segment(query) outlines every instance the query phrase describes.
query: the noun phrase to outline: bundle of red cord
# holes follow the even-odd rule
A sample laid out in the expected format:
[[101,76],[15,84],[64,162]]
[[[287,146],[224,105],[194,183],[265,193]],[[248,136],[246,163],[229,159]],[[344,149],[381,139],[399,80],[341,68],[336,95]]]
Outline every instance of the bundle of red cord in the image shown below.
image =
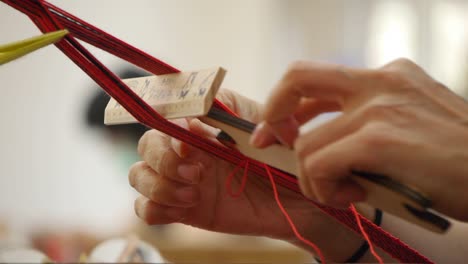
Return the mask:
[[[220,148],[214,143],[190,132],[166,120],[156,112],[80,44],[74,37],[91,44],[157,75],[162,74],[178,72],[175,68],[114,37],[99,29],[45,1],[39,0],[1,0],[28,16],[43,33],[65,28],[72,32],[67,37],[55,45],[109,94],[140,122],[200,149],[208,152],[235,165],[248,164],[249,171],[271,180],[273,190],[276,190],[275,182],[296,192],[300,192],[297,181],[295,177],[252,159],[246,157],[234,149]],[[431,261],[401,241],[351,210],[339,210],[310,201],[321,210],[359,234],[364,233],[366,238],[385,251],[394,258],[402,262],[423,263],[431,263]],[[216,100],[214,106],[234,115],[228,108]],[[276,191],[275,197],[280,205]]]

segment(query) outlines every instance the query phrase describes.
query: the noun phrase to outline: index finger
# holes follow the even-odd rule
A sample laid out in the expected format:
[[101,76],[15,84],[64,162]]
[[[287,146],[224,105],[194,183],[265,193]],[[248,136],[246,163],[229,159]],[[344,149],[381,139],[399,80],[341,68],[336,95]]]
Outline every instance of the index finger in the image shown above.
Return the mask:
[[335,102],[342,106],[347,98],[356,92],[362,83],[358,83],[360,78],[367,70],[355,69],[339,65],[311,62],[295,62],[288,70],[270,96],[265,105],[264,112],[264,120],[271,125],[291,117],[295,112],[302,98],[314,98],[319,100]]

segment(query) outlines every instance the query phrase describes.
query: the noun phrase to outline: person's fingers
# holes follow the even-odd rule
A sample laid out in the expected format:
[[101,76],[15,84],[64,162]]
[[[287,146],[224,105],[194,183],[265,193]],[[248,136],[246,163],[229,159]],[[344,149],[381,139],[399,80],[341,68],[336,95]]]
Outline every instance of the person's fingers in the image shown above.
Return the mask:
[[296,62],[288,70],[270,96],[264,107],[264,112],[263,117],[266,122],[273,124],[288,118],[294,114],[302,98],[314,98],[320,100],[332,102],[338,102],[341,106],[346,98],[364,89],[362,79],[369,72],[365,70],[354,69],[339,65],[317,63],[313,62]]
[[159,167],[160,159],[161,154],[170,149],[170,137],[158,131],[153,129],[146,132],[144,134],[140,139],[138,143],[138,147],[137,148],[139,156],[144,160],[148,162],[148,163],[154,170],[159,171]]
[[[295,141],[294,149],[299,158],[307,156],[317,151],[321,148],[352,134],[364,127],[364,126],[371,127],[385,123],[397,125],[403,125],[408,124],[408,117],[411,113],[407,106],[398,106],[386,105],[380,102],[376,96],[375,100],[370,100],[359,108],[351,112],[339,116],[334,119],[303,134]],[[400,107],[404,107],[406,111],[403,115]]]
[[135,200],[134,206],[135,212],[139,218],[140,218],[148,224],[151,225],[167,224],[182,221],[185,217],[187,213],[187,209],[185,208],[165,206],[153,202],[147,198],[142,196]]
[[[260,124],[252,135],[252,142],[254,146],[257,146],[256,142],[261,142],[260,138],[271,137],[271,133],[281,142],[288,146],[292,146],[298,134],[298,117],[304,122],[304,116],[295,116],[304,98],[312,98],[318,101],[332,102],[336,104],[332,107],[340,108],[344,107],[345,101],[356,94],[363,91],[369,86],[369,82],[365,81],[369,76],[369,71],[349,68],[342,66],[327,64],[321,64],[310,62],[301,62],[293,64],[289,69],[270,96],[264,108],[264,112],[263,119],[265,124]],[[331,103],[326,106],[332,106]]]
[[264,148],[279,141],[284,145],[291,147],[290,144],[298,136],[299,130],[299,126],[319,115],[323,113],[331,112],[341,110],[339,105],[336,102],[322,101],[310,98],[303,98],[292,118],[285,119],[282,124],[276,124],[279,131],[277,131],[271,127],[268,123],[263,122],[259,124],[253,133],[250,142],[250,144],[258,148]]
[[340,181],[334,181],[324,180],[318,179],[320,180],[314,180],[309,183],[311,185],[312,193],[313,193],[311,197],[313,197],[320,202],[337,208],[341,208],[345,209],[352,203],[358,202],[365,201],[366,197],[366,193],[361,186],[349,179],[344,179]]
[[296,139],[299,134],[299,129],[300,125],[294,116],[292,116],[277,123],[273,126],[266,122],[262,122],[257,125],[251,136],[249,143],[255,147],[262,148],[272,144],[273,143],[279,141],[283,145],[292,148],[294,140]]
[[[365,196],[363,189],[349,179],[352,170],[367,171],[387,175],[387,166],[383,163],[382,158],[375,155],[374,149],[386,141],[392,141],[384,136],[385,131],[380,131],[379,126],[369,126],[369,128],[363,128],[358,132],[343,138],[323,148],[312,154],[302,157],[299,162],[302,164],[300,175],[301,184],[306,184],[310,185],[313,193],[307,193],[304,195],[316,198],[322,203],[334,206],[343,207],[350,203],[363,200]],[[389,159],[384,162],[391,162]]]
[[136,189],[141,194],[160,205],[178,207],[192,207],[199,201],[200,195],[198,187],[195,185],[183,184],[171,180],[158,174],[143,162],[139,162],[132,167],[129,173],[129,179],[130,185]]
[[340,111],[341,109],[340,105],[336,102],[330,101],[325,101],[309,98],[303,98],[300,103],[300,104],[297,108],[296,113],[295,111],[294,116],[298,123],[302,125],[303,124],[321,114],[326,113]]
[[421,67],[410,60],[405,58],[400,58],[387,63],[379,69],[385,72],[392,72],[396,73],[401,76],[406,77],[410,79],[416,79],[420,82],[425,83],[428,81],[434,81]]
[[202,122],[198,119],[191,119],[188,125],[191,132],[198,135],[208,139],[211,140],[215,140],[217,135],[221,130],[217,128],[212,127]]
[[140,141],[139,146],[139,152],[146,164],[156,172],[165,177],[181,183],[195,184],[200,181],[201,177],[200,173],[202,165],[198,162],[191,161],[181,158],[170,145],[170,138],[160,133],[155,133],[147,132]]

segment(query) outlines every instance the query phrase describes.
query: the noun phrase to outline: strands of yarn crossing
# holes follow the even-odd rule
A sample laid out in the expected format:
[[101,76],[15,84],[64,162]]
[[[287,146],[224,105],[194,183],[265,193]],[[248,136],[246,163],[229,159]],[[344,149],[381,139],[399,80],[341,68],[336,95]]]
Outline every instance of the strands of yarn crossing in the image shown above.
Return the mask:
[[361,232],[361,233],[367,242],[369,246],[371,253],[380,264],[384,263],[382,259],[376,252],[371,240],[370,239],[366,231],[362,225],[359,213],[357,211],[354,205],[352,205],[351,204],[350,209],[353,213],[356,219],[357,224]]

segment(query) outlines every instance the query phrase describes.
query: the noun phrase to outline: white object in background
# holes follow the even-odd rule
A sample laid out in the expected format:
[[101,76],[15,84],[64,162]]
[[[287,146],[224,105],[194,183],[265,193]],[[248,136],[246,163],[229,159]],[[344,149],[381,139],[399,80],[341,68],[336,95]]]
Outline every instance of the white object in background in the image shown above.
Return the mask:
[[0,263],[44,263],[49,261],[48,257],[44,254],[41,252],[37,250],[25,248],[17,248],[13,249],[9,249],[1,250],[0,253]]
[[104,241],[95,247],[90,254],[87,263],[101,263],[129,262],[136,263],[134,262],[149,263],[166,263],[167,261],[160,255],[159,251],[147,243],[135,238],[123,239],[125,238],[119,238]]

